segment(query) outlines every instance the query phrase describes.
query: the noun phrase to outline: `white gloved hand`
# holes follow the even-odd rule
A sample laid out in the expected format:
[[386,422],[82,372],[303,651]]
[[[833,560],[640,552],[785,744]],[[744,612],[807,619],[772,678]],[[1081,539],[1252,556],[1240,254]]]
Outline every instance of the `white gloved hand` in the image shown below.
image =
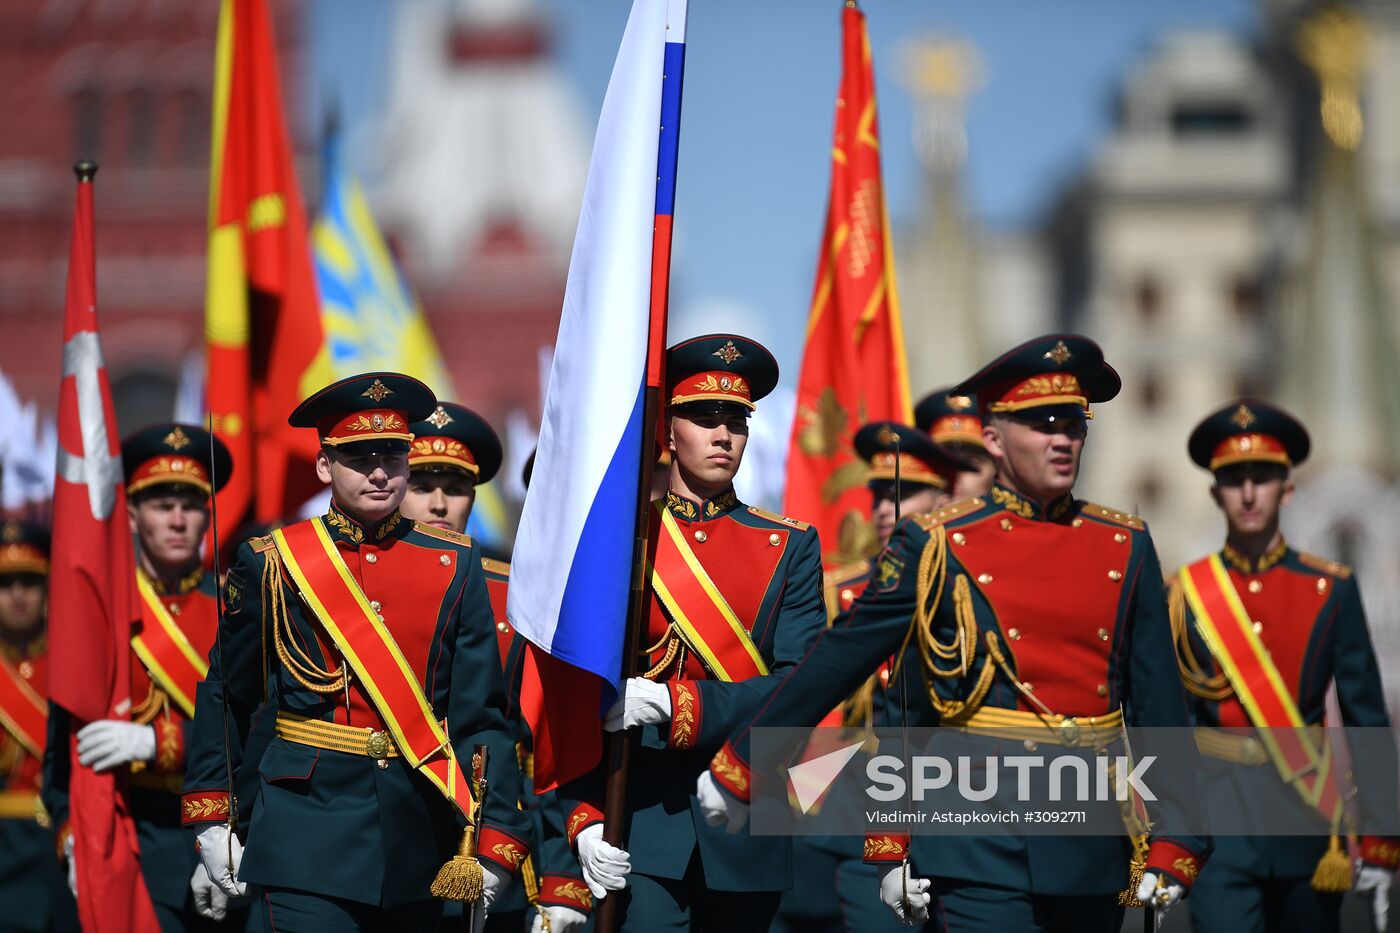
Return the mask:
[[604,899],[609,891],[623,890],[627,883],[626,877],[631,869],[629,852],[603,841],[603,825],[595,822],[578,833],[575,842],[584,879],[595,899]]
[[153,761],[156,751],[156,738],[154,727],[119,720],[100,720],[87,724],[77,732],[77,750],[80,765],[90,768],[95,771],[104,771],[135,761]]
[[538,906],[531,928],[530,933],[545,933],[543,915],[547,915],[549,919],[549,933],[569,933],[580,928],[587,923],[588,915],[570,907],[559,905]]
[[498,865],[489,860],[478,859],[483,871],[483,891],[481,899],[478,903],[464,905],[472,920],[472,933],[482,933],[492,904],[508,886],[513,877]]
[[897,920],[906,925],[913,926],[929,921],[932,895],[928,893],[931,883],[930,879],[914,877],[908,870],[908,862],[902,862],[889,869],[882,878],[879,893],[881,901],[893,912]]
[[695,792],[703,817],[708,825],[717,827],[723,825],[729,834],[734,834],[740,831],[748,821],[749,805],[723,792],[715,781],[710,771],[706,768],[697,779]]
[[640,677],[633,677],[623,682],[619,695],[605,715],[603,726],[605,731],[616,732],[642,725],[669,723],[672,715],[670,692],[666,686]]
[[1185,893],[1183,886],[1164,876],[1159,877],[1158,873],[1149,871],[1144,873],[1137,890],[1137,897],[1144,907],[1157,909],[1163,914],[1182,899]]
[[212,882],[227,896],[243,896],[247,890],[247,885],[236,880],[241,861],[243,847],[236,834],[231,834],[228,825],[213,825],[201,832],[197,838],[197,845],[203,866]]
[[78,895],[76,867],[74,855],[75,843],[73,836],[70,832],[64,839],[63,850],[66,863],[67,886],[76,901]]
[[218,888],[210,878],[203,862],[197,864],[190,881],[190,887],[193,893],[193,901],[196,911],[200,916],[217,921],[222,921],[227,914],[228,895]]
[[1363,863],[1357,870],[1353,890],[1359,894],[1370,894],[1372,898],[1372,907],[1377,931],[1387,930],[1390,889],[1393,882],[1393,873],[1382,867]]

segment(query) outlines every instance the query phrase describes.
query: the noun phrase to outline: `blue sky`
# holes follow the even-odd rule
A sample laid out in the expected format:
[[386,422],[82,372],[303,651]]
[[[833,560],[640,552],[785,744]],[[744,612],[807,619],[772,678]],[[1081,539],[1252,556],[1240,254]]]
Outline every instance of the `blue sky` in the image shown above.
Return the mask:
[[[672,337],[735,327],[771,345],[784,369],[784,383],[794,384],[825,208],[834,93],[839,77],[840,0],[691,0],[689,17],[673,267]],[[996,229],[1032,224],[1062,185],[1074,176],[1110,126],[1112,96],[1119,79],[1164,30],[1202,26],[1224,28],[1247,38],[1255,26],[1256,4],[1245,0],[1174,0],[1170,3],[1124,3],[1111,0],[986,0],[956,3],[927,0],[865,0],[877,77],[888,203],[895,228],[911,223],[920,192],[920,174],[912,146],[910,98],[898,79],[901,47],[909,40],[935,32],[972,42],[982,59],[983,84],[968,105],[968,199],[977,222]],[[321,89],[336,88],[351,134],[384,104],[384,72],[392,27],[392,4],[381,0],[315,0],[310,8],[307,90],[312,115]],[[564,76],[573,83],[590,125],[596,117],[630,5],[629,0],[536,0],[555,25],[555,52]]]

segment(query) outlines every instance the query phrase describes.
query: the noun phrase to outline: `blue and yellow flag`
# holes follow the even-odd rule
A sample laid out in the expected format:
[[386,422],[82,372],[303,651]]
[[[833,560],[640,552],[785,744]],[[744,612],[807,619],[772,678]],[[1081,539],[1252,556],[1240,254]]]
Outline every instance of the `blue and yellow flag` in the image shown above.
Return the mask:
[[409,374],[427,383],[440,398],[454,399],[456,394],[427,320],[399,270],[371,214],[362,189],[342,163],[338,133],[328,133],[323,145],[323,201],[312,230],[315,270],[321,305],[322,323],[337,378],[373,370],[388,370]]

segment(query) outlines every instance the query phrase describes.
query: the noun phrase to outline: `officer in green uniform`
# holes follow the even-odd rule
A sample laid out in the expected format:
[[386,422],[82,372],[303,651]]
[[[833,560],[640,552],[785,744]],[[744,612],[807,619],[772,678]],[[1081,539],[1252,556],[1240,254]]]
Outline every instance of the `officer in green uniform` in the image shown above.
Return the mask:
[[[529,852],[529,821],[519,809],[519,773],[509,732],[493,617],[479,555],[467,536],[404,519],[399,509],[408,481],[409,424],[433,413],[437,403],[428,387],[407,376],[384,372],[345,378],[310,396],[290,415],[289,424],[318,431],[317,475],[332,488],[329,512],[243,543],[226,582],[226,613],[197,706],[181,813],[211,878],[230,895],[260,885],[268,931],[437,929],[442,897],[479,897],[469,908],[478,926]],[[237,785],[254,708],[264,703],[275,711],[276,733],[255,763],[261,779],[246,841],[229,832],[240,801],[229,796],[229,767]],[[471,793],[482,762],[473,758],[478,743],[489,750],[484,799]],[[479,812],[474,831],[463,835],[463,821]]]
[[[130,523],[136,542],[136,574],[141,616],[131,630],[131,718],[89,722],[77,730],[78,765],[100,771],[125,770],[128,797],[138,837],[142,876],[163,931],[211,928],[213,920],[228,921],[237,930],[246,922],[247,903],[229,904],[203,873],[180,823],[180,791],[188,756],[194,698],[217,627],[216,579],[203,568],[201,550],[210,521],[210,499],[230,478],[234,465],[225,445],[194,424],[163,423],[147,427],[123,439],[122,454]],[[65,755],[54,755],[45,763],[51,768],[44,791],[62,838],[68,833],[69,765]],[[70,724],[67,711],[54,707],[49,721],[55,749],[65,747]]]
[[[1377,930],[1386,929],[1389,889],[1400,858],[1400,839],[1362,832],[1356,875],[1341,849],[1335,817],[1347,790],[1347,778],[1315,744],[1316,736],[1289,727],[1323,723],[1328,690],[1335,688],[1343,726],[1389,730],[1387,704],[1356,578],[1346,565],[1297,551],[1286,542],[1280,529],[1280,514],[1294,493],[1291,472],[1309,455],[1310,443],[1305,427],[1285,411],[1256,399],[1239,399],[1210,414],[1194,429],[1187,444],[1192,460],[1213,475],[1211,494],[1227,521],[1226,543],[1218,553],[1184,567],[1170,583],[1170,604],[1181,675],[1191,695],[1205,771],[1204,787],[1213,825],[1271,827],[1312,824],[1311,836],[1217,834],[1214,854],[1198,880],[1189,907],[1197,933],[1339,930],[1342,893],[1351,888],[1372,895]],[[1380,748],[1368,741],[1352,743],[1358,810],[1374,824],[1395,826],[1395,755],[1389,739]],[[1267,728],[1272,742],[1261,741],[1256,728]],[[1300,775],[1286,783],[1280,773]],[[1297,736],[1298,747],[1282,744]]]
[[[997,484],[988,495],[902,520],[876,564],[875,578],[838,624],[827,631],[753,719],[723,747],[696,788],[707,818],[737,831],[746,819],[751,736],[757,727],[811,725],[899,649],[917,616],[910,651],[900,669],[923,668],[908,686],[910,726],[953,725],[972,735],[1025,732],[1029,746],[1113,741],[1124,726],[1187,726],[1189,722],[1184,690],[1169,662],[1171,641],[1160,567],[1146,526],[1137,517],[1072,496],[1092,404],[1114,398],[1122,383],[1093,341],[1081,336],[1056,333],[1015,347],[954,390],[958,394],[976,394],[987,417],[982,437],[997,466]],[[1150,837],[1140,881],[1129,872],[1134,846],[1125,836],[934,836],[881,832],[867,835],[865,856],[884,868],[877,895],[902,921],[928,923],[930,896],[937,895],[940,912],[930,925],[951,930],[1119,930],[1124,912],[1119,899],[1132,880],[1138,899],[1166,907],[1184,896],[1208,850],[1208,840],[1185,835]],[[1200,807],[1194,783],[1158,788],[1153,816],[1177,827]],[[1163,739],[1159,749],[1189,763],[1195,752],[1189,741]]]
[[648,543],[651,597],[642,638],[641,676],[628,679],[603,726],[611,731],[641,727],[641,747],[634,753],[628,794],[629,832],[621,850],[602,841],[602,779],[599,773],[564,788],[575,802],[566,827],[594,896],[620,896],[621,929],[651,933],[691,930],[768,931],[782,891],[792,884],[791,843],[786,838],[737,839],[703,822],[693,794],[696,779],[724,738],[757,708],[780,676],[795,665],[824,624],[818,535],[808,524],[740,503],[731,485],[744,457],[750,412],[778,381],[777,363],[764,347],[739,335],[719,334],[689,339],[667,350],[666,444],[672,454],[669,492],[653,505]]
[[[522,768],[521,806],[531,818],[533,855],[521,863],[522,885],[511,887],[493,904],[487,930],[524,930],[529,910],[537,914],[530,926],[541,931],[547,922],[550,933],[569,933],[587,923],[592,900],[564,835],[562,806],[555,790],[536,797],[532,785],[532,739],[519,709],[519,682],[525,645],[507,621],[505,612],[510,565],[483,555],[482,562],[494,614],[499,651],[510,697],[509,718]],[[410,426],[415,438],[410,449],[408,489],[401,508],[405,517],[452,532],[464,533],[473,507],[477,488],[493,479],[503,461],[499,436],[481,416],[462,405],[442,402],[429,417]],[[461,910],[449,902],[444,924]]]
[[0,904],[5,905],[3,929],[32,933],[78,930],[76,907],[55,852],[56,839],[51,819],[39,800],[43,756],[47,735],[45,689],[48,662],[45,637],[46,598],[49,567],[49,535],[44,528],[26,521],[0,521]]
[[[865,862],[859,837],[798,837],[794,839],[795,886],[784,895],[776,929],[797,931],[844,930],[850,933],[892,933],[904,927],[868,894],[879,884],[878,866]],[[865,424],[852,439],[858,455],[868,464],[867,484],[872,496],[872,518],[881,548],[888,543],[898,516],[928,513],[950,502],[950,491],[967,477],[976,477],[975,465],[936,443],[923,430],[888,421]],[[891,668],[887,662],[821,724],[827,726],[872,727],[897,723],[900,703],[891,704],[887,692]],[[825,600],[830,624],[834,625],[871,581],[872,560],[864,559],[830,570],[824,576]],[[810,745],[806,756],[817,754]]]

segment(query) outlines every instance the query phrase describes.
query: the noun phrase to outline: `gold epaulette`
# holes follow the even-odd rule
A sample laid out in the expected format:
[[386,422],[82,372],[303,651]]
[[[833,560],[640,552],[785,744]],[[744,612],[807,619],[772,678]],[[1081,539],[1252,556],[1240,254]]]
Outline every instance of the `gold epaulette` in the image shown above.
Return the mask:
[[1082,504],[1081,513],[1097,519],[1127,527],[1137,531],[1146,531],[1146,525],[1144,520],[1133,514],[1086,501]]
[[932,512],[911,516],[925,531],[930,530],[937,525],[972,514],[986,507],[987,501],[979,496],[946,504]]
[[1331,575],[1343,580],[1351,578],[1352,568],[1342,563],[1302,552],[1297,552],[1298,559],[1308,567]]
[[503,576],[509,576],[510,566],[508,562],[501,561],[483,556],[480,561],[485,572],[497,574]]
[[868,558],[836,567],[824,574],[824,584],[829,587],[838,587],[869,572],[870,568],[870,562]]
[[275,548],[274,538],[270,535],[252,537],[248,539],[248,543],[254,553],[262,553]]
[[427,524],[419,521],[414,521],[414,530],[442,540],[457,544],[469,546],[473,543],[469,535]]
[[787,525],[795,528],[800,531],[805,531],[810,528],[810,524],[802,521],[765,510],[755,506],[749,506],[748,511],[752,514],[773,522]]

